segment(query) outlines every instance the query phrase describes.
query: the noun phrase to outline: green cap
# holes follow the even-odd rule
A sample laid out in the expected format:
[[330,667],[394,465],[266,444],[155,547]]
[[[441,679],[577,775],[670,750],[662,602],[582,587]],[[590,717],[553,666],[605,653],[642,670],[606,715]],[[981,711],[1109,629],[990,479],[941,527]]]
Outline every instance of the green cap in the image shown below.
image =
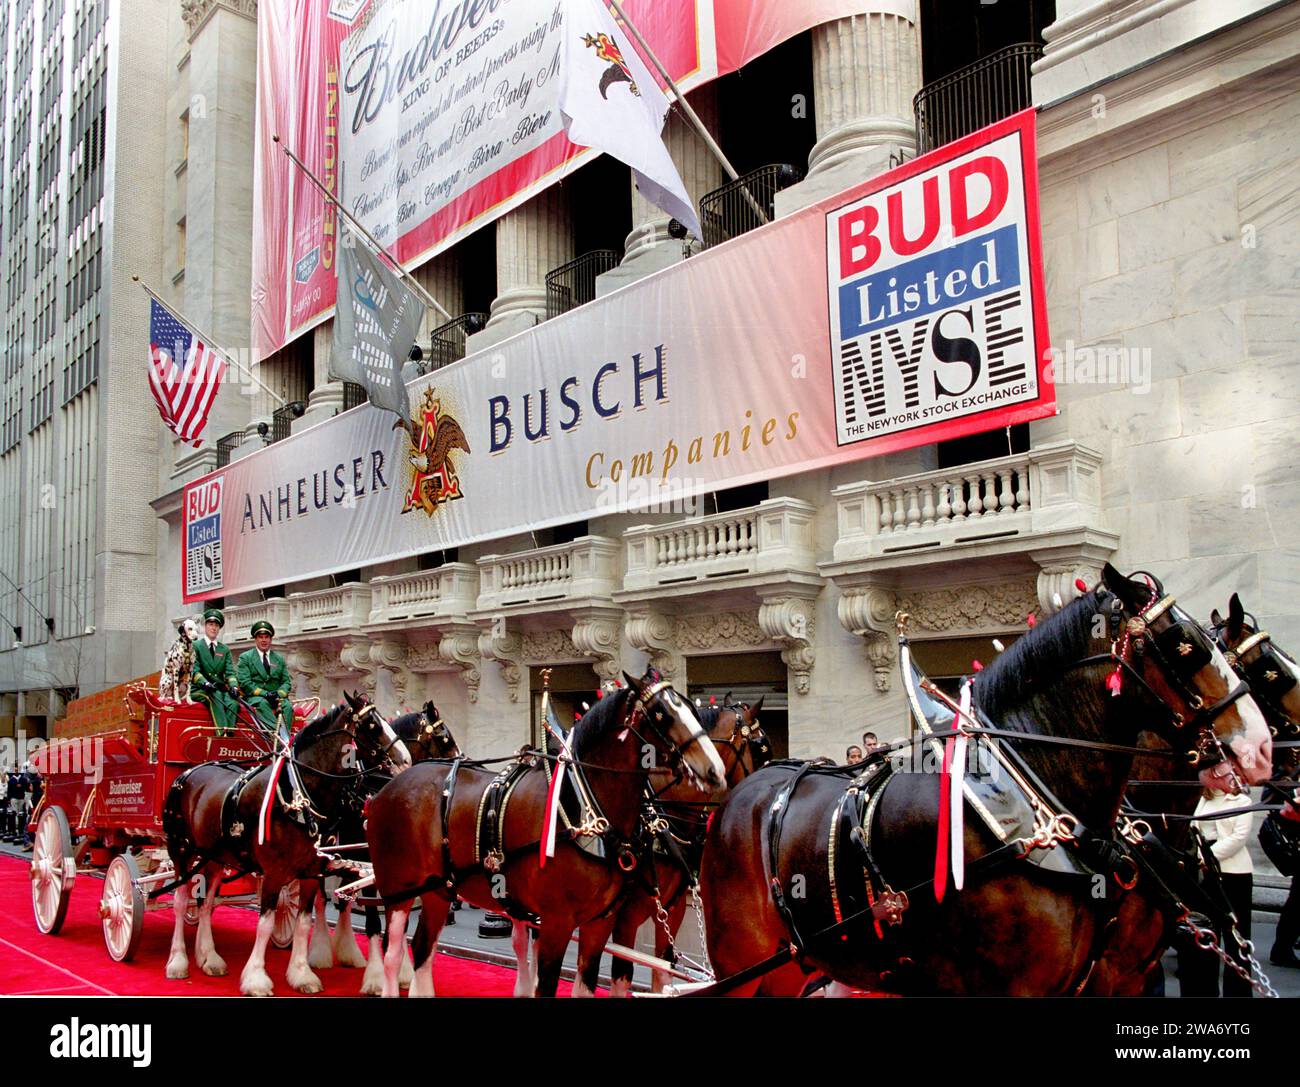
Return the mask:
[[204,612],[203,617],[204,622],[213,621],[217,622],[220,627],[224,627],[225,621],[222,611],[216,608],[209,608]]
[[253,624],[251,629],[250,636],[255,637],[260,633],[264,632],[274,637],[275,632],[273,626],[268,622],[264,620],[260,620]]

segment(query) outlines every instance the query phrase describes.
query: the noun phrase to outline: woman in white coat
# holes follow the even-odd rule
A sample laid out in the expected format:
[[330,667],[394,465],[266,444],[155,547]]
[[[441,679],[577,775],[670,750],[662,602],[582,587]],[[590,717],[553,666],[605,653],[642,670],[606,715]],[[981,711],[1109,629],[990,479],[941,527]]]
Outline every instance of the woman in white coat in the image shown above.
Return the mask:
[[[1252,804],[1247,791],[1231,792],[1205,789],[1195,811],[1195,824],[1208,841],[1221,870],[1223,886],[1237,920],[1238,931],[1248,940],[1251,935],[1251,915],[1253,891],[1253,866],[1248,847],[1253,831],[1254,813],[1223,814]],[[1213,952],[1187,948],[1179,952],[1180,993],[1184,996],[1219,996],[1219,980],[1220,959]],[[1223,997],[1252,997],[1252,987],[1233,970],[1224,967]],[[1224,947],[1224,934],[1219,933],[1219,944]]]

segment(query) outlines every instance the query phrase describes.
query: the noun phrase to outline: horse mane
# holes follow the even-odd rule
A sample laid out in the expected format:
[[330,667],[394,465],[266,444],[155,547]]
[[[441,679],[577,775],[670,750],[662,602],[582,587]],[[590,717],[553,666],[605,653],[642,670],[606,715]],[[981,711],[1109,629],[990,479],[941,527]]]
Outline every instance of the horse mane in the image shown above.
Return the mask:
[[295,745],[301,743],[305,745],[314,742],[333,725],[348,707],[343,703],[339,703],[324,713],[306,723],[298,734],[294,741]]
[[631,688],[623,687],[612,693],[608,693],[598,700],[573,728],[573,755],[580,759],[605,736],[621,722],[623,709],[632,694]]
[[[1046,720],[1077,717],[1082,709],[1094,710],[1104,707],[1101,683],[1069,682],[1078,662],[1096,653],[1097,645],[1093,638],[1094,618],[1101,613],[1101,602],[1096,593],[1085,593],[1016,641],[976,675],[972,694],[979,708],[1004,727],[1037,732],[1033,719]],[[1079,700],[1086,690],[1092,690],[1096,706],[1080,707]],[[1033,703],[1032,719],[1023,719],[1019,712],[1029,701]]]

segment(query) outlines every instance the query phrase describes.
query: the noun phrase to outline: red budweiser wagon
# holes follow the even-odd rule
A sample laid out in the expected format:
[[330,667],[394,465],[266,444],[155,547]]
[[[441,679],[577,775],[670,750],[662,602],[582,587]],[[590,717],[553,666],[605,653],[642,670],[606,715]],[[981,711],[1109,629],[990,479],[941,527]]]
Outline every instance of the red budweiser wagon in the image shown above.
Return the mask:
[[[145,910],[170,907],[170,901],[148,900],[148,892],[176,878],[162,830],[162,813],[168,790],[178,775],[191,766],[208,761],[260,762],[268,745],[261,731],[242,718],[234,734],[218,738],[205,705],[161,700],[146,679],[70,704],[68,717],[56,726],[56,738],[29,760],[44,780],[44,796],[32,816],[34,839],[31,869],[33,910],[37,929],[50,936],[61,932],[77,874],[103,875],[100,912],[106,949],[114,961],[130,961],[139,943]],[[297,900],[295,883],[282,892],[272,941],[280,948],[292,942]],[[246,876],[223,884],[220,904],[251,904],[257,901],[260,877]],[[198,905],[194,901],[186,920],[196,924]],[[294,706],[297,717],[305,717],[311,706]]]

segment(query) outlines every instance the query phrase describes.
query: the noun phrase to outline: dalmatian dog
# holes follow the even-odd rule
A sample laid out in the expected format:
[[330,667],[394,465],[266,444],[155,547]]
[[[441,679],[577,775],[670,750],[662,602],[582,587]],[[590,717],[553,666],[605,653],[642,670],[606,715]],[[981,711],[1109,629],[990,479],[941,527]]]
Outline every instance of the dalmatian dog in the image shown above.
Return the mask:
[[188,617],[179,625],[177,638],[167,651],[159,684],[159,697],[185,703],[193,703],[190,694],[190,684],[194,659],[194,644],[201,635],[198,621]]

